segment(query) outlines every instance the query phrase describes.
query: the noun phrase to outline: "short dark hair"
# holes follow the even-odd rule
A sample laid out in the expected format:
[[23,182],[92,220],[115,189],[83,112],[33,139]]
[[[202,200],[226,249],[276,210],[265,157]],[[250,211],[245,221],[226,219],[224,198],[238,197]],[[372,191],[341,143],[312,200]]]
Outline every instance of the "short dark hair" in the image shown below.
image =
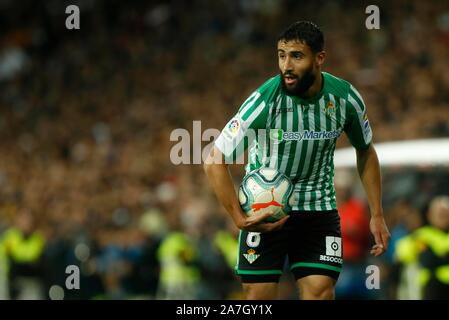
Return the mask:
[[295,40],[306,43],[311,49],[313,53],[316,53],[322,51],[324,47],[324,36],[321,30],[317,25],[312,22],[308,21],[297,21],[291,25],[285,30],[282,32],[278,38],[278,42],[281,41],[290,41]]

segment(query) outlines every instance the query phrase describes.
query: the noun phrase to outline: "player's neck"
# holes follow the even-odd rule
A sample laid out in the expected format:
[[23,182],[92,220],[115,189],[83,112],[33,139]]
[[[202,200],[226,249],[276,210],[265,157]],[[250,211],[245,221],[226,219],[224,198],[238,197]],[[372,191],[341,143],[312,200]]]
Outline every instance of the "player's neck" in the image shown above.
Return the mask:
[[300,98],[307,99],[313,98],[314,97],[322,90],[323,84],[323,76],[320,69],[320,71],[318,73],[314,82],[304,94],[300,96]]

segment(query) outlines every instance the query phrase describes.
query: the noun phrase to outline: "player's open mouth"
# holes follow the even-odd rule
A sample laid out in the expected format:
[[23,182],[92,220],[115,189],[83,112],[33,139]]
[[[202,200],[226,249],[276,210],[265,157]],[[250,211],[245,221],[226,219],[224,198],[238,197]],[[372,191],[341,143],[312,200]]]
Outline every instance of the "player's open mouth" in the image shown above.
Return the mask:
[[291,76],[284,76],[284,80],[287,85],[292,85],[296,83],[297,79],[297,77]]

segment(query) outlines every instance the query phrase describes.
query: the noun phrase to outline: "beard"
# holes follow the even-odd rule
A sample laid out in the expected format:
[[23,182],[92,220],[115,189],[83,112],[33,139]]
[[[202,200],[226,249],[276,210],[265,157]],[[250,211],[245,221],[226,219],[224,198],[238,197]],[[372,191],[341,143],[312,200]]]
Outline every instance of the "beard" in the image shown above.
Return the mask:
[[[312,85],[314,82],[316,77],[313,73],[313,66],[311,66],[308,70],[307,69],[301,78],[300,78],[296,75],[288,72],[284,74],[280,72],[282,80],[281,82],[283,87],[289,94],[297,96],[303,96]],[[291,86],[287,86],[285,82],[284,77],[284,76],[289,75],[296,77],[297,81],[295,85]]]

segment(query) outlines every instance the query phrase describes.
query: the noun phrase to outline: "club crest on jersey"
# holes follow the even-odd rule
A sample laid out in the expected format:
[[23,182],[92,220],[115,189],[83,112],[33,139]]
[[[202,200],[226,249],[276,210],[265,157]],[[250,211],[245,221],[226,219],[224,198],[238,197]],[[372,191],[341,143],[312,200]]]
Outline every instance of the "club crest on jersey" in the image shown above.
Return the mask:
[[243,254],[244,256],[250,264],[251,264],[258,259],[257,258],[261,255],[260,254],[256,254],[256,251],[253,249],[249,249],[246,254]]
[[336,110],[334,103],[332,101],[328,101],[328,102],[325,107],[325,114],[328,116],[334,115],[335,113],[335,108]]

